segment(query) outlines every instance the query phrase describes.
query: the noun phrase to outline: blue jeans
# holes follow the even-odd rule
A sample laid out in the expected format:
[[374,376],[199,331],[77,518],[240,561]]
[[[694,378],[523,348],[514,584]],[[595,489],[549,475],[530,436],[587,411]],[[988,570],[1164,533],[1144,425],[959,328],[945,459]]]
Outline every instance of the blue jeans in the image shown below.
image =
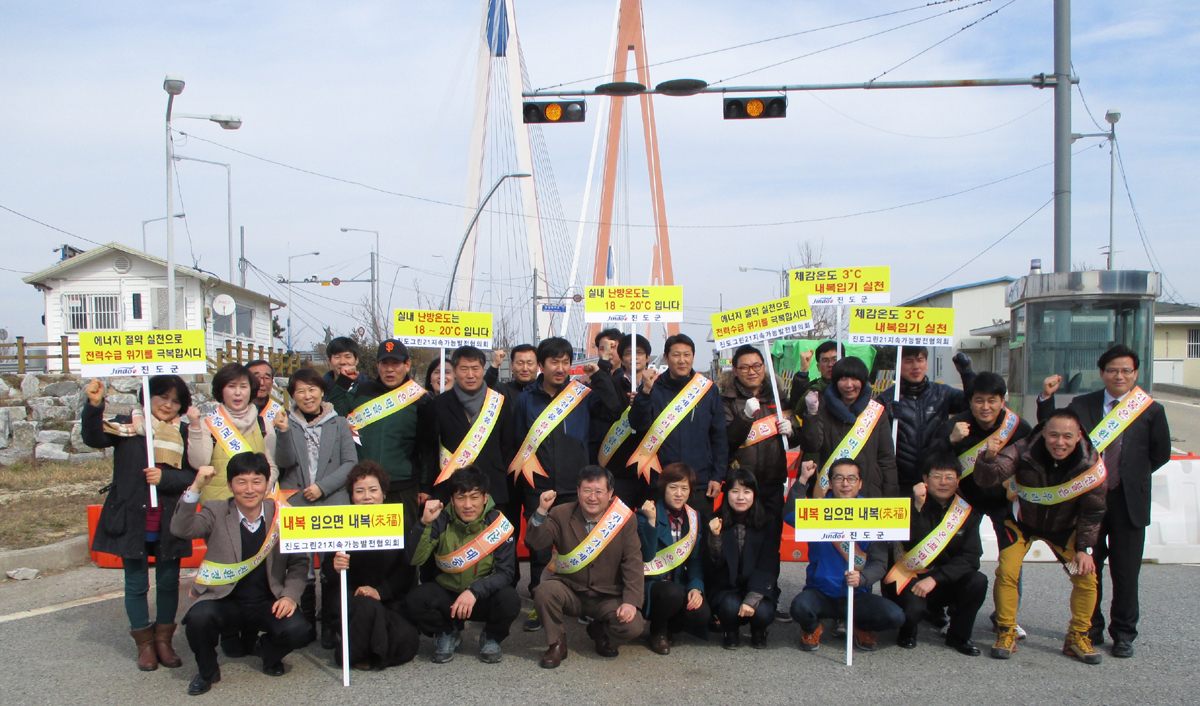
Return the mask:
[[719,591],[711,596],[712,608],[721,622],[722,630],[729,632],[744,624],[749,623],[752,631],[763,631],[773,622],[776,605],[775,600],[768,596],[763,598],[752,616],[744,618],[738,615],[745,594],[737,589]]
[[[805,633],[814,632],[822,619],[845,619],[847,615],[847,596],[831,597],[815,588],[807,587],[796,596],[791,605],[791,615]],[[904,612],[894,603],[880,596],[869,593],[856,593],[854,597],[854,628],[870,632],[900,628],[904,622]]]
[[[149,578],[149,562],[147,558],[137,559],[123,558],[125,585],[125,606],[131,630],[140,630],[150,625],[148,604]],[[178,605],[180,564],[180,559],[168,560],[156,558],[155,565],[156,589],[156,623],[161,624],[174,624]],[[154,545],[147,545],[148,556],[154,553]]]

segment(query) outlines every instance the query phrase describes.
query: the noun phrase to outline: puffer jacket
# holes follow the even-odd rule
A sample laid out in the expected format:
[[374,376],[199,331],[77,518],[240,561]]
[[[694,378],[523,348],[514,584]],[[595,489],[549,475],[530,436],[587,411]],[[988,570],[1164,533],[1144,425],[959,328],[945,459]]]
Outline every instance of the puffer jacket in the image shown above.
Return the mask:
[[[418,567],[434,556],[444,556],[457,550],[473,540],[501,515],[492,498],[488,497],[484,510],[476,520],[467,523],[457,517],[453,504],[448,503],[430,525],[424,525],[418,517],[407,534],[406,543],[414,548],[411,564]],[[435,579],[440,586],[456,594],[468,589],[479,599],[485,599],[497,591],[510,585],[517,569],[515,542],[519,530],[515,527],[513,534],[493,551],[466,570],[458,573],[447,573],[437,568]]]
[[[669,463],[681,462],[690,466],[696,474],[698,487],[705,488],[710,481],[724,482],[728,465],[728,442],[725,426],[725,414],[715,384],[708,389],[682,422],[666,437],[658,451],[659,464],[665,468]],[[676,379],[668,372],[657,377],[649,395],[639,386],[630,410],[629,421],[638,439],[643,439],[657,418],[672,402],[697,373],[693,373],[684,379]]]
[[888,411],[889,419],[898,421],[898,428],[895,453],[898,479],[901,488],[908,489],[921,481],[921,467],[939,426],[950,416],[969,409],[969,400],[964,390],[970,390],[976,375],[970,368],[969,357],[960,372],[963,389],[959,390],[948,385],[931,381],[926,377],[923,383],[915,384],[902,380],[900,390],[901,394],[898,401],[893,400],[895,387],[891,385],[876,398]]
[[[836,388],[830,385],[819,397],[819,406],[816,414],[805,412],[800,438],[802,448],[806,454],[817,454],[818,470],[829,459],[842,440],[853,428],[858,415],[865,409],[870,400],[866,395],[860,395],[849,409],[836,394]],[[878,421],[856,457],[862,472],[862,495],[869,498],[886,497],[900,497],[897,482],[895,459],[890,430],[885,416]],[[817,488],[819,470],[809,481],[810,488]]]
[[[1059,486],[1085,474],[1099,463],[1100,457],[1086,436],[1082,437],[1075,451],[1061,462],[1056,462],[1046,448],[1043,437],[1044,425],[1039,425],[1022,441],[1007,446],[992,460],[985,453],[977,462],[974,475],[978,484],[984,488],[1003,484],[1011,477],[1022,487],[1039,488]],[[1033,503],[1023,499],[1018,500],[1017,525],[1064,547],[1071,534],[1075,533],[1075,550],[1082,551],[1096,546],[1101,522],[1106,512],[1107,480],[1087,492],[1065,501],[1051,505]]]
[[[756,396],[761,406],[751,419],[744,414],[746,403],[750,395],[733,374],[727,373],[720,377],[721,400],[724,408],[730,467],[736,462],[740,468],[747,469],[753,473],[760,484],[776,484],[785,482],[787,477],[787,458],[778,436],[769,438],[747,447],[742,447],[755,421],[776,415],[776,408],[773,393],[769,384],[762,384]],[[789,446],[799,443],[800,426],[795,417],[789,410],[784,411],[793,426],[793,433],[788,439]],[[782,381],[777,378],[776,383],[782,390]]]

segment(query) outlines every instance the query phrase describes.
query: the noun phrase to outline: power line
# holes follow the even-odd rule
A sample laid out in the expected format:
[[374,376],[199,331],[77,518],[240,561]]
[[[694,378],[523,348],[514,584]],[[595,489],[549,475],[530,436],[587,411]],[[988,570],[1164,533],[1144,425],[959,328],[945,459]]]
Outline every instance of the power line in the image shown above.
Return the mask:
[[105,244],[82,236],[74,234],[52,225],[46,223],[24,214],[2,205],[0,205],[0,209],[37,224],[68,236],[76,238],[97,245],[103,245]]
[[871,79],[872,83],[887,74],[917,58],[949,40],[961,33],[995,15],[1015,2],[1017,0],[1009,0],[1009,2],[1002,6],[969,23],[951,34],[917,53]]
[[1172,290],[1172,300],[1176,303],[1182,303],[1179,293],[1167,276],[1161,261],[1157,256],[1150,243],[1132,196],[1122,158],[1118,143],[1114,140],[1113,145],[1121,175],[1140,238],[1152,269],[1156,267],[1158,272],[1162,275],[1164,281]]
[[1052,97],[1025,113],[1003,123],[986,129],[964,134],[937,136],[908,134],[884,129],[859,120],[836,108],[821,98],[814,92],[806,91],[805,95],[815,100],[834,112],[855,123],[877,131],[892,135],[918,139],[955,139],[974,136],[987,133],[1017,122],[1050,104],[1054,100]]

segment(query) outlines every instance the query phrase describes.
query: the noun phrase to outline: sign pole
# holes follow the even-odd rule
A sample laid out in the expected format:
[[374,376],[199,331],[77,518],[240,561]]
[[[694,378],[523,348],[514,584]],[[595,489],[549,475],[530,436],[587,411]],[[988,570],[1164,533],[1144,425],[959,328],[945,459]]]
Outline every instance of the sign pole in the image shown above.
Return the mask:
[[348,617],[347,577],[345,568],[340,571],[341,615],[342,654],[343,672],[343,686],[347,688],[350,684]]
[[[142,389],[144,424],[144,433],[146,441],[147,461],[147,468],[152,468],[156,466],[154,448],[152,423],[151,398],[149,384],[149,376],[143,375],[142,380]],[[156,509],[159,505],[156,485],[149,485],[150,501],[150,506]]]
[[440,388],[442,392],[445,392],[445,384],[446,380],[445,371],[445,347],[439,347],[440,355],[439,371],[440,383]]
[[[771,355],[770,346],[768,341],[763,341],[762,343],[765,360],[776,407],[776,412],[777,422],[783,421],[783,410],[780,399],[779,391],[776,382],[775,372]],[[786,436],[780,434],[786,461],[786,455],[789,450],[788,441]]]
[[[846,666],[852,666],[853,660],[854,604],[854,599],[855,587],[848,586],[847,614],[846,629]],[[855,542],[850,540],[849,545],[848,571],[855,571]]]
[[844,350],[842,344],[842,330],[843,308],[840,304],[836,306],[837,312],[837,326],[834,338],[837,345],[837,352],[839,360],[844,356]]
[[[894,380],[893,406],[900,400],[900,383],[901,357],[903,346],[897,344],[896,349],[896,355]],[[892,418],[893,416],[892,429],[893,444],[895,445],[898,440],[898,418],[893,409]]]

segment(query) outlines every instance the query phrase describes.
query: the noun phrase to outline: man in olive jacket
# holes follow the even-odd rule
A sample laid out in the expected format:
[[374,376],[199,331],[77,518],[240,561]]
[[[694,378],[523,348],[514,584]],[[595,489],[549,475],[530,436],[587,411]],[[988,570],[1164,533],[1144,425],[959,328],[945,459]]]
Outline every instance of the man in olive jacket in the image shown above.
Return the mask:
[[[270,471],[269,461],[262,453],[246,452],[231,457],[226,476],[233,498],[206,502],[197,513],[200,492],[216,474],[211,465],[200,468],[191,487],[185,492],[171,521],[171,532],[182,540],[206,539],[207,551],[191,593],[195,601],[182,621],[186,627],[187,640],[195,656],[199,673],[188,686],[189,695],[206,693],[221,678],[216,649],[223,631],[250,628],[255,636],[260,630],[264,673],[270,676],[284,676],[283,656],[305,643],[310,626],[297,609],[311,566],[310,554],[281,554],[275,529],[276,501],[265,498]],[[239,576],[231,580],[224,573]]]

